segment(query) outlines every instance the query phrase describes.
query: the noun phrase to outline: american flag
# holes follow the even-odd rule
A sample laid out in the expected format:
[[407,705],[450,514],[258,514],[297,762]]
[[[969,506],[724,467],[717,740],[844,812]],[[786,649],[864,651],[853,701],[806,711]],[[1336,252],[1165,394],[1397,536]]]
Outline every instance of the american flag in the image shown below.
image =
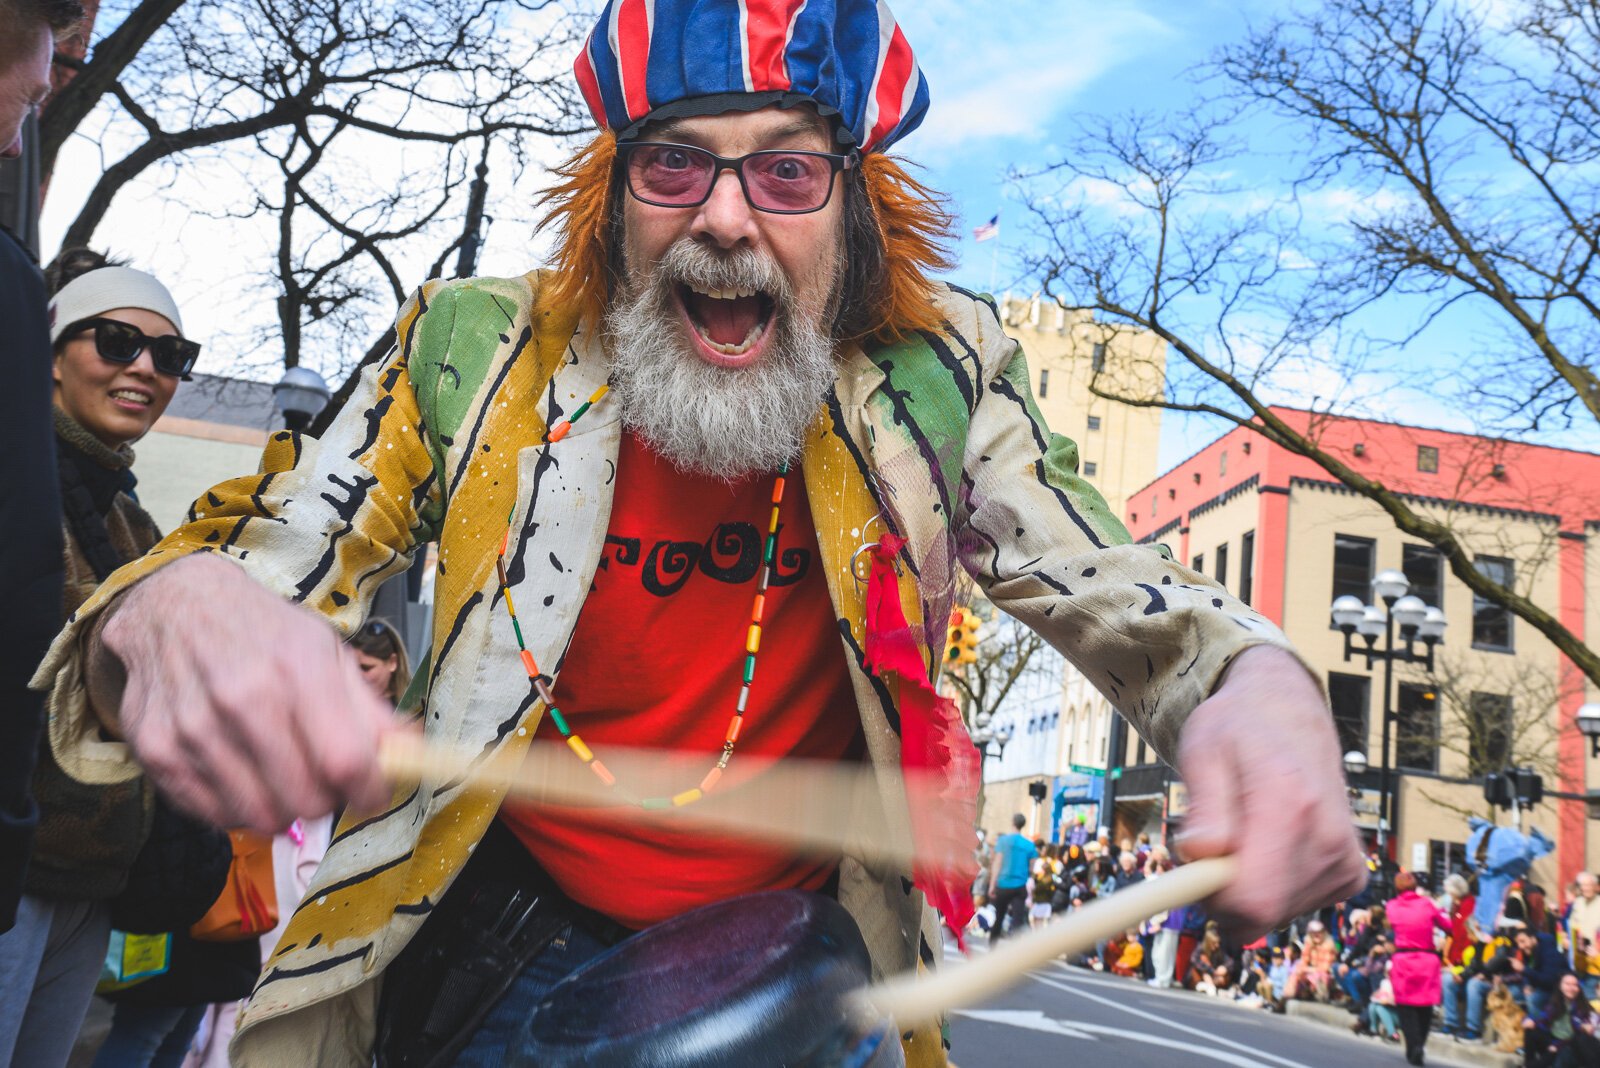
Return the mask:
[[972,232],[975,242],[980,242],[999,236],[999,215],[997,214],[986,223],[974,228]]

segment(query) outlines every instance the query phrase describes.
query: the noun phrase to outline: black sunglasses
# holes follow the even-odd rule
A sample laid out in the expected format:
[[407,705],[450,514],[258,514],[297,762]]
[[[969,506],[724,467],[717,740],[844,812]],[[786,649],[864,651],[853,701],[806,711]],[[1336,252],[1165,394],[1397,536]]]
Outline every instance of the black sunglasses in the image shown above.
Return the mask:
[[757,211],[778,214],[803,214],[818,211],[830,201],[834,175],[857,164],[858,155],[796,150],[763,150],[735,158],[722,157],[698,147],[671,143],[640,141],[617,145],[631,195],[644,203],[665,207],[696,207],[706,202],[723,170],[735,171],[748,204]]
[[61,333],[62,339],[72,339],[92,329],[97,353],[101,358],[114,363],[127,364],[134,362],[142,351],[149,350],[156,370],[161,373],[187,381],[202,348],[199,343],[174,335],[151,337],[132,324],[113,319],[96,317],[75,322]]

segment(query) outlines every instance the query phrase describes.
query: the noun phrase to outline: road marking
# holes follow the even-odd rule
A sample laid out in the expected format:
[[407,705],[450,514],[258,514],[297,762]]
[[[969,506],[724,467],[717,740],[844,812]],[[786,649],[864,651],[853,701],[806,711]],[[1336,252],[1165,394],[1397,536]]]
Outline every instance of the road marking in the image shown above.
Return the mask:
[[1163,1047],[1207,1058],[1237,1068],[1267,1068],[1265,1062],[1225,1051],[1206,1049],[1185,1041],[1129,1031],[1114,1026],[1094,1024],[1077,1021],[1060,1021],[1049,1018],[1037,1010],[957,1010],[956,1014],[984,1022],[994,1023],[1080,1039],[1095,1040],[1096,1034]]
[[1000,1024],[1085,1040],[1094,1041],[1094,1037],[1078,1024],[1054,1020],[1037,1010],[956,1010],[956,1014],[984,1022]]
[[[1310,1066],[1255,1049],[1247,1045],[1188,1026],[1083,990],[1079,984],[1070,985],[1040,973],[1029,973],[1035,981],[1125,1012],[1178,1031],[1185,1032],[1211,1042],[1230,1047],[1266,1061],[1271,1061],[1289,1068],[1310,1068]],[[1200,1049],[1194,1052],[1208,1052]]]

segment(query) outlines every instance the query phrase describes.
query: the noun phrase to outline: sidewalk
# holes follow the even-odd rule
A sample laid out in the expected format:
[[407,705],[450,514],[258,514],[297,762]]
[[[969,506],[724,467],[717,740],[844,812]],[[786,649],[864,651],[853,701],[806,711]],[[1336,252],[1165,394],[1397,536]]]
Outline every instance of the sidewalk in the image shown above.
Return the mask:
[[[1502,1052],[1494,1047],[1475,1042],[1459,1042],[1433,1031],[1429,1037],[1425,1052],[1428,1063],[1441,1063],[1488,1068],[1518,1068],[1523,1061],[1519,1056]],[[1287,1005],[1287,1014],[1306,1021],[1338,1029],[1348,1034],[1354,1017],[1343,1007],[1307,1001],[1289,1001]]]

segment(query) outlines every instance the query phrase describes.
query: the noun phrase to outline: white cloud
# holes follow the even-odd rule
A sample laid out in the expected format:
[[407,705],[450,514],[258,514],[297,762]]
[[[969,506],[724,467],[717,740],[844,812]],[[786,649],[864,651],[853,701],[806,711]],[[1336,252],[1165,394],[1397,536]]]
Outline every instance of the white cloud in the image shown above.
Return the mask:
[[1043,139],[1048,124],[1085,87],[1114,66],[1132,61],[1171,35],[1163,21],[1132,6],[1108,5],[1095,10],[1090,18],[1080,11],[1071,16],[1057,0],[1021,0],[1004,6],[1001,17],[994,8],[947,0],[902,3],[896,12],[928,81],[933,101],[928,118],[908,142],[921,158],[948,156],[957,149],[1000,138]]

